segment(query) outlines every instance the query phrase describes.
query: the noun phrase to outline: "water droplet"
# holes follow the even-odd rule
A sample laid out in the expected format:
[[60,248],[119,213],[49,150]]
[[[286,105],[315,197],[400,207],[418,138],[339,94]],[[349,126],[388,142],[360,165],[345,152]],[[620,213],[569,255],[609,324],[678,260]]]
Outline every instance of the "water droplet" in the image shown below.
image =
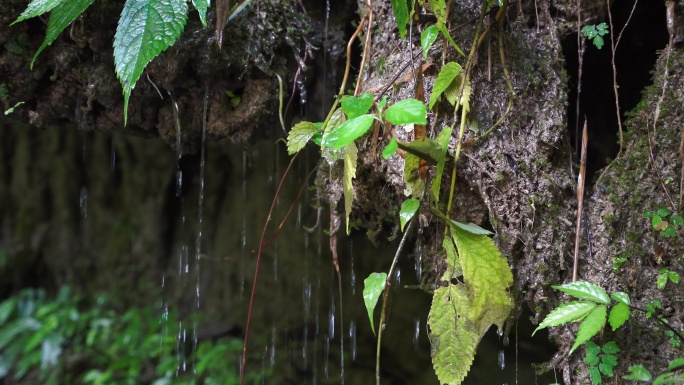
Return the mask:
[[276,342],[276,328],[274,324],[272,327],[272,334],[270,352],[270,367],[273,368],[275,363]]
[[422,228],[419,228],[418,232],[418,236],[416,241],[415,252],[415,267],[417,282],[421,283],[422,269],[422,243],[421,238]]
[[329,314],[329,326],[328,333],[329,339],[334,339],[335,337],[335,307],[334,302],[333,302],[330,307]]
[[352,319],[349,330],[350,345],[351,355],[352,361],[355,361],[357,352],[356,345],[356,334],[357,336],[355,323]]
[[183,179],[182,175],[182,171],[178,167],[176,174],[176,197],[180,197],[182,192],[182,181]]
[[349,247],[350,253],[349,251],[350,256],[351,266],[351,283],[352,295],[355,295],[356,285],[356,278],[354,266],[354,264],[353,241],[349,241]]
[[503,370],[505,367],[505,357],[504,350],[500,350],[498,356],[498,365],[501,370]]
[[414,318],[414,331],[413,340],[414,350],[418,350],[419,343],[420,329],[420,318],[415,317],[417,318]]
[[395,290],[398,289],[401,283],[401,271],[398,267],[396,270],[395,277],[395,284],[394,286]]
[[79,204],[82,218],[87,218],[87,208],[88,192],[87,187],[83,186],[81,189],[80,193]]

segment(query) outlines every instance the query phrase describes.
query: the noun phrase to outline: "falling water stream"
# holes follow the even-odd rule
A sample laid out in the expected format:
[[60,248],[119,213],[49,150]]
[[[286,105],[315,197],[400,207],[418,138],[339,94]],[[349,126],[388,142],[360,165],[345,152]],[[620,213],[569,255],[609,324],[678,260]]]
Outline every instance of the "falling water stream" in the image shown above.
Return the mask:
[[[176,154],[162,143],[128,136],[63,129],[57,134],[28,128],[28,135],[76,143],[71,154],[68,146],[46,156],[81,159],[82,179],[66,175],[50,189],[68,192],[78,218],[73,221],[86,231],[84,236],[60,237],[60,243],[72,242],[72,251],[89,258],[87,274],[80,273],[77,267],[85,264],[74,259],[72,276],[95,276],[95,283],[76,281],[93,290],[111,290],[129,301],[144,299],[158,305],[159,316],[168,317],[169,312],[179,313],[177,343],[178,375],[193,375],[192,352],[204,338],[241,338],[244,330],[255,263],[257,243],[279,180],[290,159],[273,139],[246,148],[225,142],[203,141],[198,154]],[[326,233],[328,214],[317,210],[314,191],[304,187],[297,201],[301,186],[318,159],[316,151],[310,151],[299,158],[285,181],[265,239],[270,239],[293,203],[295,207],[274,240],[264,246],[252,318],[247,370],[266,384],[375,384],[375,341],[362,299],[363,279],[373,272],[387,271],[396,248],[396,241],[377,248],[370,243],[362,232],[353,232],[349,238],[339,233],[338,250],[342,280],[341,305]],[[394,276],[387,323],[383,338],[381,376],[386,384],[438,384],[431,363],[426,327],[431,295],[422,291],[405,287],[418,284],[423,249],[420,242],[406,248]],[[491,330],[484,338],[467,384],[527,384],[537,383],[529,363],[546,361],[550,357],[537,354],[537,343],[525,339],[531,331],[520,332],[519,339],[510,334],[511,344]],[[46,244],[46,259],[62,264],[67,250]],[[239,373],[238,352],[225,363]],[[115,238],[124,244],[105,260]],[[30,159],[36,169],[42,160]],[[150,296],[155,286],[159,294],[155,298]],[[344,319],[339,318],[340,306],[344,308]],[[128,270],[129,276],[115,275]]]

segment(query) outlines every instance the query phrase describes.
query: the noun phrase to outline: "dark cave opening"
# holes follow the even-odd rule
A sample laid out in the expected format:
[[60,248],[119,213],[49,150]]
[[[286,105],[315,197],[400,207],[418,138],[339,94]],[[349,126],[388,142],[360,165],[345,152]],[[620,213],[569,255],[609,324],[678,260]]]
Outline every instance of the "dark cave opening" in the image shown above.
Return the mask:
[[[591,181],[597,171],[606,166],[619,152],[619,130],[613,84],[613,69],[611,63],[611,48],[609,35],[605,35],[605,44],[600,50],[586,39],[582,68],[581,91],[579,101],[579,114],[577,114],[577,92],[579,61],[578,52],[577,35],[573,33],[564,37],[561,41],[562,48],[566,63],[569,84],[568,127],[571,142],[576,150],[577,160],[580,156],[581,130],[586,116],[588,129],[587,180]],[[624,121],[627,113],[639,103],[643,89],[652,83],[651,71],[656,61],[659,51],[666,47],[669,37],[666,26],[665,7],[664,2],[641,1],[616,1],[611,8],[613,25],[616,36],[624,28],[615,56],[615,64],[620,106],[620,114],[624,130]],[[610,25],[607,13],[596,24],[603,22]],[[634,7],[634,12],[629,24],[625,26]]]

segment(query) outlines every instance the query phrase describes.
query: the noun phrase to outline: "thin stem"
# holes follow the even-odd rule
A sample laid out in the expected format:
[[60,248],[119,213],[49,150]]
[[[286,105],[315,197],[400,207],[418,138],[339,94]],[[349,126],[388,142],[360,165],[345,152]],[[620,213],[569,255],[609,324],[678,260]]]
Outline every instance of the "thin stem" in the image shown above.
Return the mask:
[[[663,326],[671,331],[684,343],[684,337],[680,332],[675,329],[668,323],[659,317],[657,315],[653,314],[653,318],[657,320]],[[648,311],[644,309],[632,305],[628,305],[631,309],[640,311],[644,313],[648,313]]]
[[412,218],[408,224],[396,252],[387,276],[385,288],[383,294],[383,304],[381,312],[376,349],[376,385],[380,385],[380,359],[381,355],[380,353],[382,334],[385,326],[386,310],[393,271],[406,240],[414,220]]
[[[372,5],[372,0],[367,0],[368,12],[366,15],[368,16],[368,27],[366,33],[366,37],[364,47],[364,51],[362,56],[362,60],[359,69],[359,74],[357,79],[357,83],[354,95],[357,96],[359,95],[363,82],[363,71],[369,55],[371,39],[372,37],[373,12]],[[349,53],[348,56],[349,59]]]
[[587,123],[585,118],[582,136],[582,142],[580,168],[578,177],[577,198],[578,205],[577,208],[577,214],[576,231],[574,255],[573,272],[573,277],[572,281],[576,283],[578,268],[579,246],[581,230],[581,225],[583,209],[583,201],[585,182],[587,148],[588,141]]

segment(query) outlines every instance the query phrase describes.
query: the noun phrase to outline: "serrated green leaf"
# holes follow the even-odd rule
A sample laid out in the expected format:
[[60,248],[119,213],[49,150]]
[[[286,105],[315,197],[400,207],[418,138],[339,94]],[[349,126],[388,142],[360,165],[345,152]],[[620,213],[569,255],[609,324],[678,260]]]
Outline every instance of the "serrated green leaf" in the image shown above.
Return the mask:
[[451,36],[445,24],[441,23],[438,23],[437,26],[438,28],[446,39],[451,45],[460,55],[465,56],[465,54],[456,43]]
[[88,8],[92,4],[94,0],[71,0],[60,2],[52,11],[48,23],[45,39],[34,55],[29,68],[33,69],[33,64],[40,53],[48,46],[54,42],[61,32]]
[[599,49],[600,49],[603,47],[604,43],[604,39],[600,36],[595,36],[593,40],[593,44]]
[[397,141],[393,138],[392,137],[390,141],[388,144],[384,149],[382,152],[382,158],[387,159],[397,151],[398,147]]
[[434,291],[432,303],[428,319],[429,335],[432,346],[431,351],[433,366],[440,384],[456,385],[461,384],[471,366],[479,340],[479,336],[474,326],[467,316],[468,310],[468,300],[463,285],[450,285],[446,287],[440,287]]
[[387,274],[383,272],[384,273],[371,273],[364,281],[363,297],[373,332],[375,334],[373,314],[374,309],[381,294],[385,287],[386,283]]
[[452,132],[452,128],[449,126],[443,128],[436,140],[436,142],[441,146],[441,151],[437,165],[437,169],[436,176],[432,183],[431,190],[432,199],[433,199],[435,203],[439,202],[440,188],[446,159],[446,155],[448,148]]
[[462,267],[466,290],[469,301],[468,317],[473,323],[480,338],[493,323],[498,326],[499,330],[503,330],[504,323],[513,307],[513,301],[508,289],[513,284],[513,276],[507,261],[501,254],[491,238],[483,235],[477,235],[456,227],[450,227],[451,233],[457,248]]
[[323,138],[323,147],[337,149],[341,148],[351,143],[358,138],[364,135],[371,127],[374,120],[374,115],[366,114],[346,121],[333,130]]
[[587,300],[606,305],[610,303],[610,299],[604,289],[597,285],[590,282],[578,281],[558,286],[551,286],[554,288],[577,298]]
[[410,153],[406,153],[405,157],[404,174],[406,185],[406,195],[415,197],[419,197],[423,194],[425,187],[425,181],[419,176],[420,158]]
[[357,148],[353,141],[346,146],[345,145],[343,154],[344,166],[343,189],[345,205],[346,227],[347,236],[350,231],[349,221],[354,195],[352,180],[356,176],[357,160]]
[[666,273],[662,273],[658,275],[657,280],[657,287],[659,290],[663,290],[667,283],[668,279],[668,277]]
[[424,54],[424,58],[426,59],[429,52],[429,50],[436,40],[438,36],[439,32],[438,28],[434,25],[431,25],[424,30],[421,34],[421,47]]
[[604,354],[601,359],[604,364],[609,365],[613,367],[617,365],[617,357],[611,354]]
[[649,370],[642,365],[635,365],[629,367],[630,373],[631,374],[623,376],[623,379],[633,380],[640,381],[652,381],[652,376]]
[[[589,365],[594,366],[598,365],[598,364],[600,360],[599,356],[596,354],[590,354],[588,347],[587,349],[587,354],[583,361]],[[600,348],[596,347],[600,350]]]
[[680,282],[680,276],[677,272],[671,271],[670,272],[669,270],[668,275],[669,280],[676,284]]
[[597,344],[592,341],[587,341],[585,350],[587,357],[597,357],[598,360],[599,355],[601,352],[601,347]]
[[11,26],[26,19],[41,15],[52,10],[63,2],[67,1],[69,0],[32,0],[22,14],[13,22],[9,25]]
[[462,269],[461,265],[460,260],[456,252],[455,246],[451,237],[445,237],[443,241],[443,246],[445,250],[446,254],[446,258],[447,268],[441,279],[443,281],[451,282],[452,279],[457,278],[463,275]]
[[369,93],[362,93],[359,97],[351,96],[344,96],[341,100],[341,105],[342,109],[347,115],[348,119],[353,119],[367,113],[371,107],[373,103],[373,95]]
[[604,344],[602,349],[605,354],[611,355],[620,352],[620,349],[617,344],[613,341],[610,341],[605,344]]
[[614,375],[613,370],[613,366],[604,363],[600,363],[602,364],[599,364],[599,369],[601,373],[609,377],[613,377]]
[[611,309],[609,317],[609,323],[613,331],[614,331],[620,327],[628,320],[630,315],[630,311],[629,306],[623,303],[619,303]]
[[443,150],[441,146],[437,141],[427,138],[422,138],[407,142],[403,142],[397,141],[398,147],[407,152],[427,161],[431,165],[437,164]]
[[623,292],[615,292],[611,294],[611,298],[612,298],[619,303],[622,303],[626,305],[630,305],[630,299],[628,294]]
[[595,303],[586,301],[574,301],[566,303],[560,305],[550,312],[534,331],[532,335],[541,329],[578,321],[583,319],[597,306]]
[[424,103],[416,99],[407,99],[398,102],[388,107],[385,112],[385,116],[386,120],[396,125],[419,124],[427,124],[426,113],[426,107]]
[[406,0],[391,0],[392,7],[395,19],[399,32],[400,38],[403,39],[406,35],[406,27],[409,21],[409,18],[407,2]]
[[601,375],[599,369],[595,366],[593,366],[588,368],[588,372],[592,381],[592,385],[597,385],[601,383]]
[[400,223],[401,231],[403,231],[406,224],[414,215],[417,211],[420,205],[420,201],[416,199],[408,199],[403,202],[400,211]]
[[187,19],[188,9],[187,2],[183,0],[127,0],[119,20],[114,42],[114,52],[115,70],[123,87],[124,99],[124,126],[127,122],[127,111],[130,95],[147,64],[153,59],[173,44],[183,31]]
[[465,223],[450,219],[448,222],[450,226],[454,227],[454,226],[469,233],[476,235],[492,235],[493,233],[483,228],[476,224],[468,222],[469,223]]
[[569,355],[580,345],[595,336],[604,326],[606,322],[607,310],[606,306],[597,306],[585,317],[579,327],[575,342],[569,353]]
[[462,67],[457,63],[453,62],[449,62],[444,65],[437,76],[432,91],[428,105],[429,109],[432,109],[434,105],[439,99],[442,94],[454,81],[459,73],[462,71]]
[[199,17],[202,24],[205,28],[207,26],[206,15],[208,9],[210,5],[210,0],[192,0],[192,3],[198,12]]
[[287,145],[289,155],[292,155],[300,151],[308,142],[312,138],[315,133],[319,132],[319,131],[315,124],[310,122],[303,121],[298,123],[292,128],[288,134]]
[[581,31],[585,36],[591,40],[592,39],[597,35],[597,31],[595,26],[593,25],[588,25],[584,27],[583,27]]
[[[443,94],[447,99],[452,106],[455,105],[459,95],[461,84],[464,80],[463,74],[459,74],[453,82],[444,90]],[[471,93],[471,85],[468,80],[463,87],[463,93],[461,96],[459,103],[465,110],[467,114],[470,110],[470,104],[469,104]]]

